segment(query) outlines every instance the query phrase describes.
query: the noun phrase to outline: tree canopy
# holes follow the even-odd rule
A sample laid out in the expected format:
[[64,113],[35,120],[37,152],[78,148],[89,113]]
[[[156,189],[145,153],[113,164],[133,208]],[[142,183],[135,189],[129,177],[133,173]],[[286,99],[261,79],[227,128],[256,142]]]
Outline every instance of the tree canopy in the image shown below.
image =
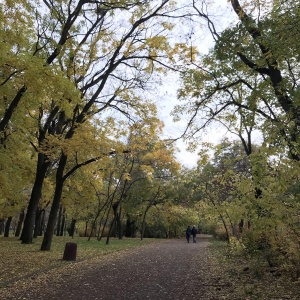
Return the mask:
[[[178,91],[178,96],[182,102],[173,112],[178,119],[182,113],[190,117],[185,132],[186,137],[200,146],[199,175],[203,179],[197,184],[193,183],[199,190],[197,198],[205,199],[205,203],[200,203],[201,209],[206,210],[206,219],[220,220],[230,243],[232,237],[237,238],[246,251],[252,255],[257,251],[261,251],[270,265],[282,263],[294,250],[299,239],[299,229],[294,227],[299,210],[299,196],[288,192],[292,186],[298,185],[299,159],[299,50],[298,43],[299,3],[294,1],[241,1],[233,0],[228,3],[231,8],[231,23],[219,32],[208,5],[203,5],[205,1],[194,1],[195,17],[204,18],[208,21],[210,33],[215,43],[207,54],[200,54],[193,59],[181,76],[182,84]],[[225,128],[243,147],[245,158],[238,163],[246,168],[241,174],[238,166],[234,164],[236,153],[241,158],[243,152],[228,148],[228,145],[234,145],[235,141],[227,142],[221,141],[214,151],[214,158],[208,161],[207,153],[213,149],[211,144],[208,149],[202,134],[211,126],[216,123]],[[289,260],[291,270],[298,267]],[[284,248],[286,255],[276,247]],[[287,242],[289,236],[291,243]],[[289,175],[285,173],[288,169]]]
[[[299,77],[299,35],[300,7],[298,1],[245,1],[232,0],[227,2],[226,23],[219,23],[213,7],[214,1],[149,1],[131,0],[91,1],[5,0],[0,3],[0,98],[0,230],[5,219],[7,236],[12,219],[23,226],[20,238],[23,244],[31,243],[34,237],[43,235],[41,250],[50,250],[54,231],[59,235],[67,228],[72,236],[77,225],[79,234],[100,239],[105,236],[108,243],[111,236],[170,237],[180,236],[188,224],[198,224],[201,228],[224,234],[228,242],[237,241],[251,254],[261,251],[269,264],[280,263],[287,258],[289,267],[297,269],[300,260],[295,251],[299,246],[299,130],[300,126]],[[177,149],[170,141],[162,138],[163,126],[156,104],[161,101],[158,91],[165,82],[166,75],[179,80],[179,85],[170,88],[177,89],[180,104],[173,110],[176,120],[187,119],[183,136],[191,148],[198,145],[198,166],[191,169],[184,168],[175,157]],[[209,145],[204,137],[205,130],[217,125],[226,129],[230,137]],[[199,41],[207,31],[213,43],[208,53],[202,53]]]

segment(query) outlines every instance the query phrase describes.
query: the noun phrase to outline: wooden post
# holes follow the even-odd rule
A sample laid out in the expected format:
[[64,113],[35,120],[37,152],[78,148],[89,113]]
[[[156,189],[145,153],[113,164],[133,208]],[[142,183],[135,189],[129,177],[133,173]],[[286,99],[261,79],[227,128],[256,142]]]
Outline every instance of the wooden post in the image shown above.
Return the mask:
[[75,261],[76,259],[77,248],[77,244],[73,242],[68,242],[67,244],[66,242],[63,258],[63,260],[71,261]]

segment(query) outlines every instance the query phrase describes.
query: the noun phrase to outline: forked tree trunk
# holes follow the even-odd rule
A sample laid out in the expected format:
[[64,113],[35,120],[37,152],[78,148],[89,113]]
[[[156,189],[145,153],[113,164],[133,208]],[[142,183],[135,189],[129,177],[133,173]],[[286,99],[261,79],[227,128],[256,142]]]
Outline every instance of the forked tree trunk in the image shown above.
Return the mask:
[[[107,210],[110,211],[110,204],[105,210],[105,211],[99,222],[99,226],[98,231],[97,240],[100,241],[102,237],[104,232],[104,227],[105,229],[108,219],[108,214],[105,214]],[[104,219],[105,217],[105,219],[102,230],[101,229],[101,225]]]
[[[118,201],[116,202],[112,205],[111,206],[113,209],[114,217],[110,225],[109,231],[107,236],[106,243],[107,244],[109,244],[109,240],[111,235],[116,222],[117,210],[120,202]],[[107,221],[110,210],[109,210],[106,221]]]
[[[97,213],[92,223],[91,229],[88,240],[90,240],[93,232],[94,229],[96,234],[97,228],[96,223],[99,216],[101,212],[105,207],[106,205],[107,207],[108,199],[105,204],[101,207],[98,207]],[[98,230],[97,237],[98,240],[101,227],[101,223],[103,218],[104,218],[104,214],[102,218],[101,218]]]

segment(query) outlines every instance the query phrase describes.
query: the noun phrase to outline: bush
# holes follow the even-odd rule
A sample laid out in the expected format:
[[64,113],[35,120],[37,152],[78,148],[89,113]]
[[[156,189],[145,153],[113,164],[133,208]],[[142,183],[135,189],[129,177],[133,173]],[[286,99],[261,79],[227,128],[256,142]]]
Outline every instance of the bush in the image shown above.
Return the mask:
[[300,246],[299,239],[295,233],[291,232],[286,228],[280,227],[282,228],[270,228],[264,231],[249,231],[244,233],[242,239],[243,245],[245,246],[245,250],[250,257],[255,257],[264,259],[270,267],[278,267],[285,271],[289,272],[297,279],[300,275]]

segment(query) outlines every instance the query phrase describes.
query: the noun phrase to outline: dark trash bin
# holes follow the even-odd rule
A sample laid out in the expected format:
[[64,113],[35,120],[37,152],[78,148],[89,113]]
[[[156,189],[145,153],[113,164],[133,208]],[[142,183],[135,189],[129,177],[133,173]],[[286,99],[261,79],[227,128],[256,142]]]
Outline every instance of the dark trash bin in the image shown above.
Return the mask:
[[71,261],[75,261],[76,260],[77,248],[77,244],[73,242],[68,242],[67,244],[66,242],[63,258],[63,260]]

